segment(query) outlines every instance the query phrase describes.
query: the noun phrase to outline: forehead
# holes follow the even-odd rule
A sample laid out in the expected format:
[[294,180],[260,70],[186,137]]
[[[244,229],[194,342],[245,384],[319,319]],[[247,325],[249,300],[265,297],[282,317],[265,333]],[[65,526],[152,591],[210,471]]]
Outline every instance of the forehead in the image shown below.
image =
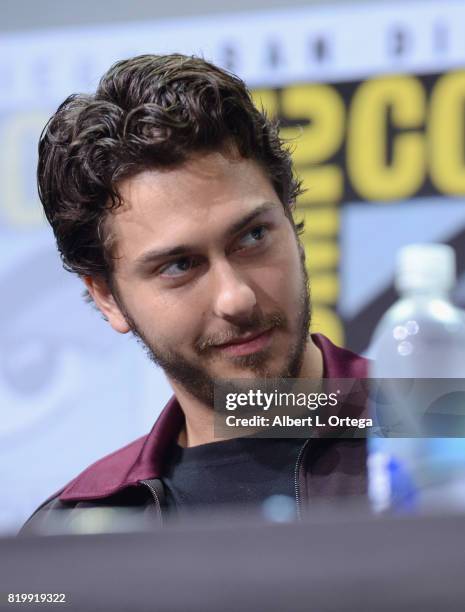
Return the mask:
[[141,255],[146,248],[175,246],[176,244],[202,240],[221,232],[223,228],[242,217],[265,201],[280,201],[266,173],[256,161],[218,152],[194,156],[181,166],[175,168],[146,170],[122,182],[119,188],[123,203],[108,219],[108,229],[113,237],[117,257],[132,259]]

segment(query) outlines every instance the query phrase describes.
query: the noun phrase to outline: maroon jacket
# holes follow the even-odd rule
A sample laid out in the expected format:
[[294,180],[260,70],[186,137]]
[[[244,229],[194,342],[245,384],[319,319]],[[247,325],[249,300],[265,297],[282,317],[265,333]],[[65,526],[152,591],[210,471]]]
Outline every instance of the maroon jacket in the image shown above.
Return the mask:
[[[176,439],[184,423],[183,411],[174,396],[164,408],[150,433],[94,463],[36,510],[21,532],[46,532],[50,510],[96,507],[124,507],[139,508],[146,514],[156,514],[160,522],[163,514],[163,485],[161,479],[167,450]],[[364,439],[311,439],[306,442],[299,456],[295,471],[296,502],[299,514],[314,500],[324,497],[359,496],[366,494],[366,444]],[[368,361],[350,351],[337,347],[322,334],[313,334],[312,339],[323,353],[323,378],[368,378]]]

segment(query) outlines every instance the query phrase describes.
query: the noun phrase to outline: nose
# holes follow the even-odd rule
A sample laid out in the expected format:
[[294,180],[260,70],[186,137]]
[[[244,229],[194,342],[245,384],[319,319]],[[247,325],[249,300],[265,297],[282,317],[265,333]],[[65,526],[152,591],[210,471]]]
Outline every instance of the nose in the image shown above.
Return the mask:
[[255,293],[253,289],[244,278],[240,276],[237,272],[229,263],[225,263],[217,266],[215,278],[214,311],[217,316],[232,322],[238,322],[238,320],[249,320],[254,312],[257,302]]

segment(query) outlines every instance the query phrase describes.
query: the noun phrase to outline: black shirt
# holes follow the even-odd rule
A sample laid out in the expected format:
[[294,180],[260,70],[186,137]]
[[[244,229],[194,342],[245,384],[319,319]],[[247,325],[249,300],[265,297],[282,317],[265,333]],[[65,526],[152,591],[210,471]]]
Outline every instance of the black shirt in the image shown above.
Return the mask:
[[230,440],[215,442],[188,448],[183,448],[176,444],[172,447],[163,479],[166,489],[168,507],[181,511],[188,509],[200,509],[214,506],[235,507],[239,504],[245,509],[256,508],[272,496],[286,496],[295,508],[295,479],[296,465],[299,453],[306,440],[289,438],[277,439],[236,438]]

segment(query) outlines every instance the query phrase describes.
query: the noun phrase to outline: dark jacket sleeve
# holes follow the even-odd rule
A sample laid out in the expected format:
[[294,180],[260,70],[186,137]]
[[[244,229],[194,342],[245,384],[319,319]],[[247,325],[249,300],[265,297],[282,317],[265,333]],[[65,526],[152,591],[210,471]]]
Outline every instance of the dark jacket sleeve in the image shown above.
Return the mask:
[[18,533],[19,536],[40,535],[74,535],[88,533],[105,532],[138,531],[158,527],[163,524],[162,517],[146,487],[130,488],[120,494],[99,499],[64,502],[59,500],[60,491],[43,503],[26,522]]
[[61,533],[66,529],[65,522],[69,521],[72,506],[65,504],[59,500],[59,493],[48,499],[42,505],[38,507],[21,528],[18,534],[19,536],[40,535],[47,535]]

